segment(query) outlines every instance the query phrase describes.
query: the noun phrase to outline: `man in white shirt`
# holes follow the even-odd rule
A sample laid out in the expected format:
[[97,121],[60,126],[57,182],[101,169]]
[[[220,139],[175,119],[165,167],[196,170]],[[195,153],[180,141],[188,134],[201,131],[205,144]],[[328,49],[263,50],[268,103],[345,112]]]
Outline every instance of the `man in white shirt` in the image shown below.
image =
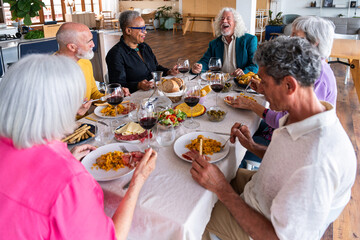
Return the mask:
[[213,210],[211,218],[203,235],[203,239],[209,239],[209,231],[224,239],[320,239],[328,226],[332,222],[338,217],[350,199],[352,186],[354,182],[356,173],[356,157],[351,143],[336,115],[335,109],[329,104],[318,100],[313,90],[313,86],[321,71],[321,59],[319,53],[305,39],[280,37],[275,40],[263,43],[256,53],[254,58],[259,66],[259,73],[261,80],[260,88],[266,99],[270,104],[270,108],[277,111],[288,111],[287,115],[280,119],[280,127],[274,131],[272,142],[268,147],[262,146],[253,141],[249,129],[240,123],[234,124],[231,131],[231,143],[237,138],[243,146],[263,159],[258,172],[253,172],[243,169],[239,169],[236,177],[230,185],[216,165],[210,164],[198,155],[192,166],[191,173],[194,179],[201,185],[216,194],[219,199]]

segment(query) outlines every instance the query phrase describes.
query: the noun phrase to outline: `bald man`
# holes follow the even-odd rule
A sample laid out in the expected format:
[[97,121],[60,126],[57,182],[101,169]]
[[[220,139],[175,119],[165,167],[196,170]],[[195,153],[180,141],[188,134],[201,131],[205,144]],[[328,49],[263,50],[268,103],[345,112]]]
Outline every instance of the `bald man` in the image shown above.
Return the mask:
[[[94,55],[93,48],[95,45],[93,41],[93,36],[89,29],[86,25],[78,23],[68,22],[70,23],[64,23],[59,29],[56,35],[56,38],[59,45],[59,51],[56,53],[59,55],[64,55],[69,57],[76,61],[81,68],[84,74],[86,82],[87,87],[86,89],[85,100],[97,99],[103,96],[98,90],[95,81],[93,74],[93,70],[92,65],[90,61]],[[78,111],[78,115],[82,116],[87,112],[91,105],[91,102],[85,102]],[[123,88],[125,96],[131,95],[127,88]]]

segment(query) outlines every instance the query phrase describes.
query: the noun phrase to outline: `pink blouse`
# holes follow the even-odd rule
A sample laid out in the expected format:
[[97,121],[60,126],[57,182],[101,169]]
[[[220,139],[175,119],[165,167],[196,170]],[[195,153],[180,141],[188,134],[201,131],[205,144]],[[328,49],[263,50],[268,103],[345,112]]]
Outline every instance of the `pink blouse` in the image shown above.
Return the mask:
[[114,227],[112,220],[104,214],[103,193],[101,187],[87,171],[80,162],[76,160],[68,150],[66,144],[58,141],[43,145],[39,145],[26,149],[16,149],[10,139],[0,138],[0,237],[6,239],[88,239],[116,239]]

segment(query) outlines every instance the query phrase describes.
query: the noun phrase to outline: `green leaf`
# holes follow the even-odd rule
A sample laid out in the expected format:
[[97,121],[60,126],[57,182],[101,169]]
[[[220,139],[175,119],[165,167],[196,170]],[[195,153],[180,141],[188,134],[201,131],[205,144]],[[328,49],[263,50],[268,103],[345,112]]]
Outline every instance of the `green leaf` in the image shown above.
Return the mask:
[[19,0],[18,3],[18,7],[21,11],[22,10],[25,8],[25,2],[21,0]]
[[17,14],[18,18],[24,18],[25,17],[27,13],[22,11],[18,11]]
[[29,13],[28,15],[27,13],[24,19],[24,25],[30,26],[32,23]]

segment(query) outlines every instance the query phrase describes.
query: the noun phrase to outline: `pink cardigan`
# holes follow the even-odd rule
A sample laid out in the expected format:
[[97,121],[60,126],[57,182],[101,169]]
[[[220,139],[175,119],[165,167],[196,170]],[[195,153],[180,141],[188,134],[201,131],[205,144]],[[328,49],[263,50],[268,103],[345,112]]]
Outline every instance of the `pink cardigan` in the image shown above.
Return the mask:
[[0,237],[6,239],[116,239],[113,221],[105,215],[103,205],[103,193],[101,187],[86,170],[80,162],[76,160],[68,150],[66,144],[58,141],[54,141],[48,144],[34,146],[27,149],[17,149],[12,145],[12,140],[0,137]]

